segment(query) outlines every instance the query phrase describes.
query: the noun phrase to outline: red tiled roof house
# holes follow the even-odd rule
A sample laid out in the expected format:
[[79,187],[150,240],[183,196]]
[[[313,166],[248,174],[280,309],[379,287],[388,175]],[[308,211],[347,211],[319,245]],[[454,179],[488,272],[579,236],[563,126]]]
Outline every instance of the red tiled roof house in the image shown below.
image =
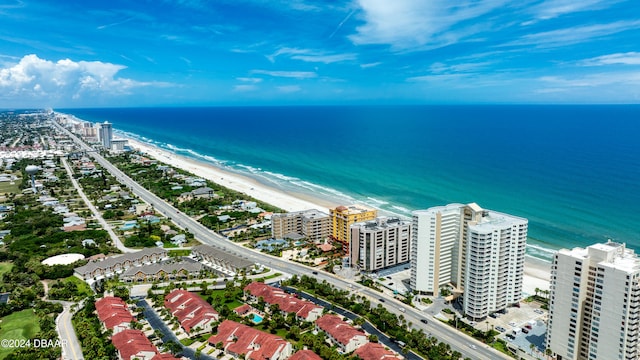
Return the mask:
[[181,289],[177,289],[166,295],[164,303],[165,307],[169,309],[172,315],[176,316],[185,332],[191,336],[209,332],[211,332],[213,323],[217,322],[219,318],[218,314],[211,305],[197,295]]
[[387,349],[382,345],[378,343],[371,343],[371,342],[362,346],[355,351],[355,355],[362,360],[400,360],[397,354]]
[[251,302],[257,302],[261,296],[267,305],[277,304],[279,308],[285,315],[289,313],[295,313],[296,317],[301,320],[312,322],[316,321],[322,314],[323,308],[309,301],[296,298],[288,294],[282,290],[259,282],[254,282],[247,285],[244,289],[245,298]]
[[128,308],[126,303],[121,298],[109,296],[99,299],[95,303],[96,311],[100,320],[104,324],[105,328],[113,330],[113,334],[116,334],[126,329],[130,329],[130,325],[134,320],[134,319]]
[[342,353],[350,353],[369,341],[365,333],[356,329],[344,321],[337,315],[328,314],[323,316],[316,321],[316,330],[321,330],[325,332],[329,340],[334,344],[336,344]]
[[117,334],[113,335],[111,339],[114,346],[118,352],[118,360],[131,360],[135,359],[142,360],[180,360],[169,354],[161,354],[157,349],[144,334],[141,330],[126,329]]
[[213,346],[221,342],[225,352],[233,356],[248,360],[283,360],[291,356],[292,350],[292,345],[278,336],[263,332],[243,324],[238,323],[230,320],[224,320],[218,327],[218,333],[210,337],[208,342]]
[[322,358],[311,350],[301,350],[299,351],[298,351],[287,360],[322,360]]

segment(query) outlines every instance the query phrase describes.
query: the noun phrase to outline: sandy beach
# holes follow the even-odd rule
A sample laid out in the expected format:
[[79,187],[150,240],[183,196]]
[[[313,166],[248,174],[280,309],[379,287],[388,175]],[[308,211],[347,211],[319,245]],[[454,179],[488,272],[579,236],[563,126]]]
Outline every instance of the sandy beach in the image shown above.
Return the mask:
[[[328,208],[340,205],[324,199],[318,198],[305,194],[288,193],[268,186],[251,178],[218,168],[212,165],[179,155],[131,138],[127,138],[131,146],[162,162],[184,170],[228,188],[244,193],[254,198],[276,206],[287,211],[296,211],[310,209],[317,209],[328,213]],[[550,270],[550,263],[527,256],[525,262],[525,269],[523,283],[523,293],[531,295],[535,294],[535,289],[549,290]]]

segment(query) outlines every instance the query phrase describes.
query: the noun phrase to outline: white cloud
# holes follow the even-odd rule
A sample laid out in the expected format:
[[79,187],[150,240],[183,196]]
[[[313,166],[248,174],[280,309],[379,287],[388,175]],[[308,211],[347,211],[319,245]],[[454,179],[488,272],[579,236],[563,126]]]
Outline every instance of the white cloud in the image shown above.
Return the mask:
[[257,90],[259,88],[255,85],[251,84],[252,85],[246,84],[242,84],[244,85],[236,85],[233,87],[233,91],[236,92],[248,92]]
[[42,59],[35,55],[26,55],[17,63],[0,68],[0,92],[4,93],[5,100],[12,97],[21,99],[48,100],[70,98],[78,99],[84,95],[95,95],[106,94],[113,95],[129,93],[132,88],[153,85],[168,85],[161,83],[138,82],[134,80],[116,77],[117,73],[126,68],[125,66],[97,61],[80,61],[76,62],[69,59],[60,60],[56,62]]
[[235,78],[239,81],[253,83],[258,83],[263,81],[264,80],[260,78],[250,77],[237,77],[239,78]]
[[289,85],[285,86],[278,86],[277,88],[280,92],[285,93],[292,93],[297,92],[301,90],[300,86],[296,85]]
[[294,78],[299,79],[303,79],[316,78],[317,76],[316,72],[296,71],[279,71],[257,70],[252,70],[251,73],[254,74],[258,74],[267,75],[275,77]]
[[628,52],[626,53],[620,53],[605,55],[584,60],[579,62],[579,65],[588,66],[599,66],[620,64],[623,65],[640,65],[640,53],[636,52]]
[[640,28],[640,21],[619,21],[607,24],[602,24],[579,26],[537,33],[525,35],[518,40],[504,44],[504,46],[534,46],[538,48],[550,48],[567,46],[593,40],[602,37],[607,36],[621,32]]
[[470,37],[489,26],[478,21],[461,24],[466,21],[478,18],[504,6],[509,0],[490,0],[478,2],[470,2],[463,4],[446,0],[397,0],[393,1],[383,0],[358,0],[362,12],[360,16],[365,24],[357,27],[357,33],[349,37],[356,44],[388,44],[397,50],[403,50],[421,47],[438,47],[448,45]]
[[333,54],[315,50],[284,47],[271,54],[266,56],[271,62],[275,62],[277,57],[283,55],[287,56],[292,59],[308,62],[320,62],[325,64],[339,62],[355,60],[357,55],[353,53],[337,54]]
[[574,0],[547,0],[531,8],[531,10],[537,19],[544,20],[555,18],[565,14],[579,12],[600,10],[611,6],[625,0],[582,0],[578,1]]
[[488,62],[463,63],[449,65],[441,62],[437,62],[431,65],[430,71],[437,74],[452,73],[466,73],[473,72],[477,70],[481,69],[493,64],[493,62],[486,61]]
[[364,69],[369,68],[375,67],[382,64],[382,62],[375,62],[371,63],[361,64],[360,67]]
[[538,78],[541,82],[553,85],[553,88],[570,88],[593,87],[599,87],[615,85],[640,86],[640,72],[626,71],[622,71],[618,72],[603,72],[595,73],[579,76],[570,77],[550,76],[546,76]]
[[461,74],[438,74],[436,75],[428,75],[411,77],[406,79],[409,82],[430,82],[447,81],[458,80],[466,77],[469,75]]

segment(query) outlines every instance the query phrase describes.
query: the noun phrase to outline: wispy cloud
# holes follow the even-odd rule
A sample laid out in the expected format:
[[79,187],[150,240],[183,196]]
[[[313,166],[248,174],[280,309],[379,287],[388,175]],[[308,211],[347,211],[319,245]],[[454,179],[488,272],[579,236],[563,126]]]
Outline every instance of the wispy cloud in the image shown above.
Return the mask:
[[538,48],[550,48],[561,47],[589,41],[625,31],[632,30],[640,28],[640,21],[618,21],[614,23],[590,25],[583,25],[549,31],[530,34],[526,35],[515,41],[504,44],[504,46],[534,46]]
[[251,71],[251,74],[259,74],[266,75],[274,77],[279,77],[290,78],[303,79],[316,78],[317,76],[316,72],[298,71],[275,71],[261,70],[257,69]]
[[183,61],[189,66],[191,66],[192,62],[191,60],[185,57],[181,56],[178,58]]
[[239,81],[251,83],[255,84],[258,83],[262,82],[263,80],[262,78],[250,77],[237,77],[239,78],[235,78]]
[[438,82],[445,81],[458,80],[463,78],[468,77],[468,74],[433,74],[429,75],[425,75],[421,76],[410,77],[405,80],[408,82]]
[[547,76],[541,77],[537,79],[543,83],[551,84],[553,88],[570,88],[593,87],[600,87],[608,85],[619,84],[636,86],[640,86],[640,72],[628,71],[621,71],[617,72],[601,72],[578,76],[569,77],[553,76]]
[[285,86],[279,86],[277,87],[278,91],[282,92],[283,93],[292,93],[299,92],[301,89],[301,87],[297,85],[287,85]]
[[372,62],[374,63],[370,63],[360,64],[360,67],[364,69],[369,68],[375,67],[380,65],[383,63],[381,62]]
[[578,12],[601,10],[612,6],[626,0],[582,0],[578,1],[572,0],[546,0],[530,8],[530,13],[531,11],[537,20],[545,20],[555,18],[566,14]]
[[233,91],[236,92],[246,92],[255,91],[259,88],[255,85],[251,84],[243,84],[239,85],[235,85],[233,88]]
[[356,34],[351,35],[350,39],[356,44],[388,44],[398,51],[426,46],[432,48],[444,46],[466,39],[478,33],[480,29],[491,26],[483,23],[488,20],[478,18],[501,8],[509,2],[508,0],[491,0],[462,4],[445,0],[426,1],[422,0],[402,0],[396,1],[374,0],[358,0],[362,13],[358,16],[366,23],[356,28]]
[[117,73],[126,68],[125,66],[97,61],[73,61],[69,59],[60,60],[56,62],[39,58],[35,55],[26,55],[18,63],[8,67],[0,68],[0,92],[17,97],[39,98],[58,97],[79,98],[85,94],[108,94],[113,95],[128,94],[132,88],[148,86],[167,86],[170,84],[157,82],[142,82],[126,78],[116,77]]
[[102,30],[107,28],[119,25],[124,24],[134,19],[134,17],[130,17],[121,21],[115,22],[109,24],[101,25],[97,27],[98,30]]
[[278,56],[286,56],[292,59],[308,62],[313,62],[326,63],[324,64],[339,62],[355,60],[357,56],[355,53],[335,54],[308,49],[293,48],[287,47],[282,47],[272,54],[266,56],[269,61],[274,62]]
[[579,65],[586,66],[593,66],[616,65],[618,64],[623,65],[640,65],[640,53],[636,52],[629,52],[625,53],[620,53],[605,55],[583,60],[578,63]]
[[437,62],[431,65],[430,70],[434,73],[438,74],[451,73],[464,73],[475,72],[494,64],[493,62],[486,61],[488,62],[466,63],[450,64],[446,64],[441,62]]

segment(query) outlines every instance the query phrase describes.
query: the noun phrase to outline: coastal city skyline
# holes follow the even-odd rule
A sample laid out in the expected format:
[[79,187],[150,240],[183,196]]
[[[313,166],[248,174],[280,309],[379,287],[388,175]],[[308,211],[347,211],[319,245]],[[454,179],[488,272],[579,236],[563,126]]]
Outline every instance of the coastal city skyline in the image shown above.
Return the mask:
[[244,105],[477,103],[637,103],[640,95],[638,38],[640,23],[634,16],[640,5],[631,1],[490,1],[452,6],[444,2],[401,1],[392,3],[366,0],[324,3],[316,1],[268,2],[256,1],[234,2],[167,1],[160,3],[103,2],[54,4],[38,1],[15,1],[0,6],[3,21],[0,27],[0,108],[87,107],[213,105]]
[[[530,224],[540,228],[539,221],[482,208],[477,203],[452,204],[413,211],[411,221],[377,215],[377,209],[347,202],[321,213],[330,199],[293,192],[180,154],[180,148],[163,149],[161,143],[131,133],[113,132],[131,110],[171,134],[172,141],[181,137],[151,112],[161,110],[168,119],[179,119],[170,110],[189,112],[191,108],[157,109],[101,109],[120,112],[112,121],[93,123],[61,111],[3,111],[2,154],[4,201],[0,210],[3,260],[2,295],[12,301],[1,307],[4,333],[15,324],[14,316],[30,315],[31,300],[39,310],[44,304],[33,295],[77,301],[86,297],[84,309],[68,312],[70,304],[49,310],[60,313],[64,326],[31,319],[50,329],[38,337],[61,343],[36,357],[78,359],[106,353],[123,359],[156,355],[166,359],[250,353],[256,348],[227,335],[239,331],[261,339],[260,349],[277,349],[271,359],[296,360],[307,354],[292,351],[316,332],[297,337],[304,322],[313,323],[323,345],[327,339],[339,354],[353,353],[363,360],[380,358],[376,353],[384,348],[389,359],[402,352],[412,360],[438,352],[445,359],[507,359],[510,353],[530,360],[560,355],[564,358],[620,358],[613,348],[625,349],[625,359],[637,359],[638,257],[618,241],[588,246],[593,261],[583,269],[584,250],[577,248],[554,251],[553,264],[525,256]],[[485,128],[495,132],[502,120],[552,109],[552,119],[561,117],[565,110],[577,115],[588,108],[594,121],[602,109],[623,119],[635,106],[516,106],[504,115],[505,106],[469,106]],[[354,313],[325,314],[326,304],[297,291],[322,279],[322,287],[353,295],[333,300]],[[463,131],[482,138],[481,158],[492,159],[489,135],[459,122],[453,129],[458,143],[463,143]],[[196,111],[218,111],[216,119],[240,119],[245,128],[255,127],[248,109],[200,108]],[[275,112],[309,111],[294,107],[274,108],[260,107],[261,119],[279,119],[285,127],[287,116],[274,116]],[[379,329],[397,328],[392,338],[366,327],[345,328],[349,318],[355,325],[360,315]],[[580,301],[593,306],[593,319],[568,317],[566,309],[578,309]],[[412,127],[424,143],[428,133],[449,140],[442,122],[432,121],[438,131]],[[49,289],[17,283],[22,272],[33,278],[52,280]],[[598,338],[598,332],[619,323],[630,324],[611,339]],[[326,345],[312,347],[313,360],[337,358]],[[407,119],[428,115],[437,121],[437,107],[416,107]],[[583,193],[574,180],[571,204],[578,204],[581,192],[592,198],[594,182],[586,180],[591,187]],[[574,346],[575,328],[591,326],[592,338],[581,338],[579,348]],[[367,116],[367,127],[358,127],[365,137],[381,138],[366,130],[379,128]],[[548,143],[552,139],[543,122],[537,122],[529,137],[542,130]],[[340,107],[339,112],[362,114],[372,107]],[[492,164],[519,178],[514,168],[504,170],[505,156],[497,163],[487,162],[482,171]],[[365,143],[349,133],[361,159]],[[533,188],[520,180],[511,182],[531,194]],[[213,123],[216,133],[229,136],[219,121]],[[226,278],[213,277],[217,289],[211,289],[207,282],[214,272]],[[391,127],[382,125],[388,150]],[[572,303],[558,301],[571,289]],[[581,211],[580,222],[583,232],[589,221]],[[472,167],[456,161],[470,178]],[[276,333],[286,322],[290,325],[284,336]],[[599,310],[612,304],[618,315]],[[230,307],[219,296],[237,298]],[[448,120],[456,118],[450,106],[445,108]],[[564,221],[556,216],[556,225],[569,224],[570,213]],[[500,149],[505,150],[505,136],[498,134]],[[524,206],[523,191],[515,202],[519,208]],[[135,299],[138,311],[123,305]],[[578,293],[586,282],[595,288]],[[342,123],[339,116],[318,115]],[[244,131],[245,141],[253,143],[250,132]],[[545,213],[551,209],[548,196],[544,204]],[[370,153],[370,157],[384,163],[383,157]],[[607,136],[597,125],[598,139]],[[544,193],[554,192],[547,180]],[[520,145],[530,142],[521,137],[515,142]],[[404,137],[404,146],[417,151]],[[570,251],[575,259],[560,258]],[[395,128],[409,128],[396,120]],[[35,225],[27,229],[19,219]],[[438,151],[431,138],[429,150]],[[23,331],[21,336],[28,339],[34,336]],[[398,185],[399,171],[391,183]],[[405,156],[391,156],[394,163]],[[244,111],[242,117],[228,111]],[[187,282],[175,286],[169,280]],[[563,191],[562,202],[570,201]],[[159,286],[157,294],[149,283]],[[488,110],[495,116],[481,116]],[[200,123],[200,133],[208,133]]]

